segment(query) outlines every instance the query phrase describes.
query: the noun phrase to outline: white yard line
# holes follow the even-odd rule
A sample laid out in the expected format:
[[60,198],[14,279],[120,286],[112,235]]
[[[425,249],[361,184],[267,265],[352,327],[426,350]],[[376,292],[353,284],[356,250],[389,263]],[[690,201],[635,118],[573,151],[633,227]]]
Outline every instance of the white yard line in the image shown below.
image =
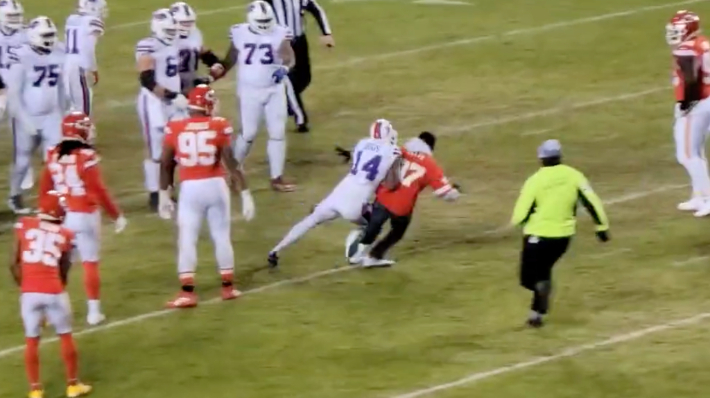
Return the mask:
[[[210,15],[220,14],[227,11],[238,10],[242,10],[246,12],[246,2],[244,4],[202,11],[196,10],[199,17]],[[126,23],[119,24],[115,25],[109,25],[106,30],[120,30],[144,25],[148,25],[150,23],[149,19],[144,21],[137,21]],[[244,15],[239,14],[239,23]],[[226,33],[227,27],[225,27],[225,35]],[[146,31],[146,35],[150,34]]]
[[437,385],[395,396],[389,398],[417,398],[434,394],[446,390],[472,384],[493,377],[563,359],[577,356],[586,352],[592,351],[626,342],[632,341],[648,335],[686,326],[693,325],[710,318],[710,312],[705,312],[686,318],[626,333],[615,335],[607,339],[591,343],[568,348],[556,354],[532,359],[493,369],[486,371],[474,373],[460,379],[447,383]]
[[632,249],[628,248],[619,248],[621,249],[612,250],[607,252],[599,253],[600,254],[587,255],[588,258],[596,260],[613,256],[620,254],[628,253],[633,251]]
[[674,266],[684,266],[694,264],[700,262],[708,261],[710,258],[710,256],[705,255],[707,256],[699,256],[680,261],[675,261],[671,264]]
[[[322,277],[355,269],[354,267],[345,266],[338,268],[334,268],[314,273],[301,277],[285,279],[277,282],[252,289],[246,290],[244,294],[251,294],[262,293],[277,288],[305,282]],[[170,314],[177,310],[159,310],[113,322],[109,322],[100,326],[81,330],[73,334],[78,337],[116,328],[136,323]],[[676,189],[680,186],[674,185],[667,185],[652,190],[637,192],[608,200],[604,204],[611,205],[636,200],[641,198],[659,193]],[[0,358],[5,358],[24,349],[23,345],[16,346],[0,350]],[[506,225],[482,233],[486,235],[498,233],[511,229]],[[221,302],[220,298],[215,298],[201,303],[201,305],[213,304]],[[42,345],[46,344],[56,342],[58,338],[48,338],[42,340]]]

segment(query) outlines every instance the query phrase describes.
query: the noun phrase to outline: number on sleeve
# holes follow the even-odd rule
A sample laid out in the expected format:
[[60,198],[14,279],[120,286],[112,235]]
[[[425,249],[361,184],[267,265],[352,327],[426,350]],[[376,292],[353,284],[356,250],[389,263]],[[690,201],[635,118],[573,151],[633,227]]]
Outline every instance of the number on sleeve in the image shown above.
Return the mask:
[[25,238],[28,242],[28,248],[22,252],[22,260],[26,263],[41,263],[46,266],[53,267],[57,267],[62,254],[60,247],[66,243],[66,238],[60,234],[39,229],[34,228],[25,232]]
[[426,168],[421,165],[417,163],[408,161],[403,159],[403,164],[401,170],[401,184],[406,187],[410,186],[416,181],[423,177],[426,173]]
[[365,177],[370,181],[374,181],[377,176],[382,157],[380,155],[376,155],[366,162],[360,168],[360,163],[362,156],[362,151],[358,151],[356,155],[355,161],[351,169],[350,173],[353,175],[357,175],[361,171],[365,172]]
[[167,77],[173,77],[177,75],[178,71],[178,66],[177,61],[174,56],[170,56],[166,58],[166,69],[165,73]]
[[177,136],[178,146],[178,151],[180,155],[179,160],[180,165],[185,167],[204,166],[213,166],[216,162],[216,157],[217,147],[211,142],[217,137],[217,131],[208,130],[207,131],[191,132],[182,132]]

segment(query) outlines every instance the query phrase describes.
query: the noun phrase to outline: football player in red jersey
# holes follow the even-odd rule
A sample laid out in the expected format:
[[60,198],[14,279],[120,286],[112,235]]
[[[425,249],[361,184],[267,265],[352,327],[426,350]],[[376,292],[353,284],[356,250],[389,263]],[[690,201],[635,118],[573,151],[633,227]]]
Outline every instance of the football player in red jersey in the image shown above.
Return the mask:
[[65,288],[71,261],[72,242],[74,238],[74,233],[61,225],[65,217],[65,212],[61,195],[53,190],[40,197],[37,216],[20,218],[15,225],[15,247],[11,265],[12,274],[21,291],[21,313],[26,335],[25,366],[30,388],[29,398],[44,398],[44,393],[40,380],[39,349],[41,329],[46,318],[52,324],[60,342],[60,348],[66,371],[67,385],[66,396],[73,398],[88,394],[92,388],[78,381],[78,362],[71,324],[72,313]]
[[[389,249],[402,239],[409,225],[419,195],[425,188],[430,187],[434,190],[434,195],[448,201],[455,201],[460,195],[457,185],[450,184],[443,171],[432,156],[436,141],[436,137],[431,132],[423,132],[419,136],[408,141],[403,148],[403,163],[401,177],[401,183],[397,189],[391,190],[381,186],[377,190],[376,199],[372,207],[367,226],[361,235],[358,230],[351,233],[352,243],[348,249],[349,263],[354,264],[360,264],[364,267],[380,267],[393,265],[394,261],[383,258]],[[388,219],[392,227],[388,234],[370,249]],[[342,156],[347,157],[347,151],[337,148],[338,153]]]

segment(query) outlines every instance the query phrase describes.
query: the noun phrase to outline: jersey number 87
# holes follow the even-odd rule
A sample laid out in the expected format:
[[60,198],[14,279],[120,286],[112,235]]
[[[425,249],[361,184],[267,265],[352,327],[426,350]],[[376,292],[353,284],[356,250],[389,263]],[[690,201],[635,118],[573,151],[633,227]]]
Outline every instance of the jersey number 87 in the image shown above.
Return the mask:
[[210,130],[195,132],[183,132],[177,136],[178,140],[179,161],[180,165],[185,167],[204,166],[211,166],[215,164],[215,157],[217,150],[216,146],[210,142],[217,137],[216,131]]

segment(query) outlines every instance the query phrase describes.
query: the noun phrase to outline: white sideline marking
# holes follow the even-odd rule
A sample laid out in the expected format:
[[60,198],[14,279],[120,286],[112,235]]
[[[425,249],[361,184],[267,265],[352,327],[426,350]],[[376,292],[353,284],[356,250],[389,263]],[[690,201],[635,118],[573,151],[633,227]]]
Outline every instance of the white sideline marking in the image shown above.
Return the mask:
[[[330,269],[295,278],[285,279],[280,281],[244,291],[243,294],[253,294],[260,293],[277,288],[300,283],[326,276],[355,269],[356,267],[345,266],[338,268]],[[81,330],[73,334],[76,337],[87,335],[163,316],[178,311],[176,310],[165,309],[127,318],[117,321],[111,322],[95,327]],[[659,193],[676,189],[683,186],[673,185],[668,185],[651,190],[633,193],[609,200],[603,203],[610,205],[621,203],[638,199]],[[16,346],[0,350],[0,358],[5,358],[24,349],[24,345]],[[505,225],[482,233],[486,235],[498,233],[510,229],[510,225]],[[221,301],[218,297],[210,300],[202,302],[201,305],[212,304],[219,303]],[[59,339],[55,337],[41,340],[42,345],[55,342]]]
[[[246,3],[244,4],[203,11],[197,10],[198,15],[201,16],[211,15],[218,14],[228,11],[240,9],[246,11]],[[150,22],[150,20],[146,20],[142,21],[137,21],[126,23],[119,24],[115,25],[109,25],[106,30],[118,30],[144,25],[148,25]],[[226,27],[225,30],[226,33]]]
[[704,261],[707,261],[710,257],[710,256],[705,255],[707,256],[699,256],[680,261],[675,261],[671,264],[674,266],[683,266],[692,264]]
[[486,371],[471,374],[463,378],[447,383],[441,384],[407,393],[390,397],[391,398],[416,398],[436,393],[442,391],[474,383],[489,378],[566,358],[574,357],[586,352],[638,339],[648,335],[661,332],[680,327],[696,324],[710,317],[710,312],[706,312],[687,318],[653,326],[628,333],[620,334],[611,337],[607,339],[591,343],[568,348],[556,354],[537,358]]
[[546,129],[541,129],[529,131],[526,131],[520,134],[522,136],[529,136],[540,135],[551,132],[557,130],[557,128],[544,128]]
[[428,5],[459,5],[470,6],[471,4],[463,1],[447,0],[416,0],[412,2],[413,4]]
[[[382,60],[416,54],[439,49],[472,44],[507,37],[540,32],[623,17],[673,7],[677,7],[704,2],[709,0],[688,0],[679,2],[675,2],[643,7],[619,12],[603,14],[595,16],[552,23],[535,27],[513,30],[497,34],[473,37],[453,41],[443,42],[432,45],[424,46],[411,49],[352,58],[343,62],[314,66],[314,70],[330,70],[344,68],[371,61]],[[115,108],[135,105],[135,98],[124,100],[112,100],[102,103],[102,107]],[[234,6],[201,12],[200,15],[208,15],[239,8],[244,6]],[[119,29],[131,27],[147,23],[148,22],[132,22],[126,24],[116,25],[112,29]],[[223,84],[234,83],[230,80],[223,80]]]

